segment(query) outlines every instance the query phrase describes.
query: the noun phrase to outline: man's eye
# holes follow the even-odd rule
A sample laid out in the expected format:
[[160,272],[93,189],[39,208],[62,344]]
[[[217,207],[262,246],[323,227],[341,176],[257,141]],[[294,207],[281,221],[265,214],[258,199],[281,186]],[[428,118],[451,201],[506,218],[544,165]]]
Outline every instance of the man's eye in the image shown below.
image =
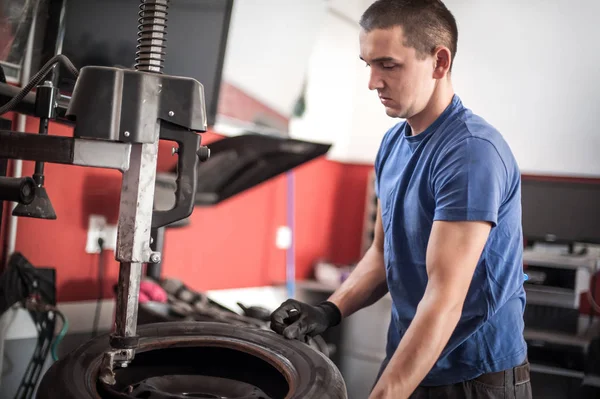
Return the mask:
[[384,69],[393,69],[396,65],[397,64],[389,63],[383,63],[382,66]]

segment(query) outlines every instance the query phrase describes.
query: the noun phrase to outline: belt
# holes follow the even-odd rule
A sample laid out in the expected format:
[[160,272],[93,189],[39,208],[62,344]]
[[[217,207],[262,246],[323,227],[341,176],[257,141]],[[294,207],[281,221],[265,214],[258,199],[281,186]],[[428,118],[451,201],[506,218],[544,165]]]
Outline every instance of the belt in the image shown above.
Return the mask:
[[524,363],[514,368],[502,371],[483,374],[475,379],[475,380],[489,385],[502,387],[503,386],[509,386],[522,384],[530,381],[530,365],[527,359]]

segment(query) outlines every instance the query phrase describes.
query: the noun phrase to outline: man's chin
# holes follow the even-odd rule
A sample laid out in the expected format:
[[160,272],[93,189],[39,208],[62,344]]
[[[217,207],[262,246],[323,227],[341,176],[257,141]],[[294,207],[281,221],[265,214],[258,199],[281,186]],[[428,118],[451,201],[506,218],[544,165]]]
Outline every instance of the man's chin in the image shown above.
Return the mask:
[[394,108],[386,107],[385,108],[386,115],[393,118],[403,118],[403,113],[401,112],[402,111]]

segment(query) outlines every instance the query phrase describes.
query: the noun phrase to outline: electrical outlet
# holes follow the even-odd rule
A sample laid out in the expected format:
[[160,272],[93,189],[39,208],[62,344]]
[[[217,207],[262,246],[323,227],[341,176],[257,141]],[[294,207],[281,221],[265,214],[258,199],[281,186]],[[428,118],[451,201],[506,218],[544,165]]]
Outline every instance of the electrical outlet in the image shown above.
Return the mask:
[[292,233],[291,229],[287,226],[279,226],[276,233],[276,247],[279,249],[290,249],[292,242]]
[[117,235],[117,225],[106,225],[105,229],[104,230],[104,249],[107,250],[111,250],[115,251],[116,249]]
[[106,217],[99,215],[90,215],[88,229],[86,247],[86,253],[91,254],[100,253],[100,248],[98,244],[99,237],[104,240],[104,250],[108,250],[110,249],[115,250],[117,237],[117,226],[107,224]]

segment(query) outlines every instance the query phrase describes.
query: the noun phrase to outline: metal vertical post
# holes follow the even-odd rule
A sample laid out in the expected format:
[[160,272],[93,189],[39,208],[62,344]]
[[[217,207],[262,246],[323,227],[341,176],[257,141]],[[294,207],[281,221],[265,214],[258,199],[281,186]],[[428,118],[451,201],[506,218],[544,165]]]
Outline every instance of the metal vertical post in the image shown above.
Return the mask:
[[130,159],[130,167],[123,175],[118,225],[116,258],[121,262],[119,275],[116,308],[116,327],[115,336],[120,337],[133,337],[136,333],[137,317],[140,281],[142,272],[142,264],[150,261],[152,254],[150,247],[150,234],[153,210],[153,203],[158,152],[158,147],[160,123],[155,124],[155,139],[154,143],[133,144]]

